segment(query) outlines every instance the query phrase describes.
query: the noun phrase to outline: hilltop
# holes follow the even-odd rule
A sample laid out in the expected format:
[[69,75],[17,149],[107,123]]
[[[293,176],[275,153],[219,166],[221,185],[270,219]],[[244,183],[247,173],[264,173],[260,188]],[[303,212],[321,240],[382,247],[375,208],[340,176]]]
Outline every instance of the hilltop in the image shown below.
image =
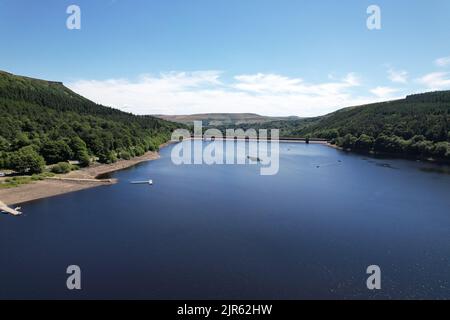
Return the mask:
[[290,121],[279,121],[264,123],[261,127],[270,128],[280,128],[282,137],[300,137],[323,138],[343,148],[368,152],[398,154],[419,157],[430,157],[442,159],[450,159],[450,91],[438,91],[407,96],[405,99],[345,108],[324,116]]
[[294,116],[288,117],[276,117],[262,116],[257,114],[249,113],[208,113],[204,114],[180,115],[155,115],[155,117],[170,121],[181,123],[188,125],[192,125],[193,121],[202,121],[205,127],[232,126],[238,126],[246,124],[258,124],[270,122],[275,121],[282,121],[295,120],[300,118]]
[[12,169],[19,172],[40,173],[45,164],[53,164],[70,160],[78,161],[82,166],[86,166],[94,159],[102,163],[111,163],[121,159],[129,159],[135,156],[141,156],[147,151],[157,150],[160,145],[168,141],[173,130],[180,125],[150,116],[138,116],[109,107],[97,104],[77,94],[66,87],[60,82],[48,81],[15,75],[0,71],[0,168]]

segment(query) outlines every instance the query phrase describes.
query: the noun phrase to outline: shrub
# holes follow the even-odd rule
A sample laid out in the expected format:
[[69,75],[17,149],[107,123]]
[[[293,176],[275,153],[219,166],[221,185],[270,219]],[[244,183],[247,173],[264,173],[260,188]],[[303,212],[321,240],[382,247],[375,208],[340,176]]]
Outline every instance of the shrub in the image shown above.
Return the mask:
[[122,151],[121,153],[120,151],[120,158],[125,160],[129,160],[131,159],[131,155],[130,152],[126,151]]
[[112,151],[110,151],[105,154],[101,154],[99,157],[99,162],[109,164],[117,162],[118,159],[116,153]]
[[55,165],[51,168],[51,172],[55,173],[56,174],[62,174],[70,172],[72,169],[72,167],[69,163],[65,162],[61,162]]
[[145,150],[142,147],[138,146],[134,148],[134,152],[136,156],[141,156],[145,154]]

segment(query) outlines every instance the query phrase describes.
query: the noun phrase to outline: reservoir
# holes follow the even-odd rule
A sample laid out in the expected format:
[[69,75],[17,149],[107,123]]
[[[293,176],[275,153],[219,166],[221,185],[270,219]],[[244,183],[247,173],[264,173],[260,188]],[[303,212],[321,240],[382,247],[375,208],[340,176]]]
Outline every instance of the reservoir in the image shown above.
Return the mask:
[[[261,176],[259,165],[174,165],[171,160],[171,146],[161,149],[161,159],[144,163],[111,175],[119,183],[22,204],[23,215],[19,217],[0,215],[0,299],[30,298],[91,299],[95,298],[154,299],[305,299],[450,298],[450,178],[448,168],[428,163],[394,159],[381,159],[343,152],[323,145],[292,143],[280,143],[278,175]],[[66,287],[68,265],[78,265],[81,269],[81,291],[69,291]],[[381,290],[368,290],[366,268],[377,264],[381,270]],[[153,180],[153,186],[129,182]]]

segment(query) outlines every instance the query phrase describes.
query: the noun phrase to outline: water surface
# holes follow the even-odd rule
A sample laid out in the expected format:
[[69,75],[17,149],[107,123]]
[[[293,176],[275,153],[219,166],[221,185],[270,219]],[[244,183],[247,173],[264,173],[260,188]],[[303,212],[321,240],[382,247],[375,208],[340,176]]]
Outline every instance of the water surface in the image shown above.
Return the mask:
[[[260,176],[258,166],[220,165],[174,166],[170,158],[171,147],[163,148],[160,160],[150,162],[113,174],[120,180],[118,184],[78,192],[23,204],[24,215],[18,218],[0,215],[0,298],[86,298],[223,299],[384,298],[450,298],[450,175],[442,173],[437,166],[406,160],[380,160],[342,152],[325,146],[285,143],[280,145],[280,170],[276,176]],[[366,267],[373,264],[380,265],[382,272],[382,290],[374,292],[366,289]],[[82,268],[82,290],[77,292],[66,290],[66,267],[73,264]],[[129,181],[153,178],[154,186],[130,185]]]

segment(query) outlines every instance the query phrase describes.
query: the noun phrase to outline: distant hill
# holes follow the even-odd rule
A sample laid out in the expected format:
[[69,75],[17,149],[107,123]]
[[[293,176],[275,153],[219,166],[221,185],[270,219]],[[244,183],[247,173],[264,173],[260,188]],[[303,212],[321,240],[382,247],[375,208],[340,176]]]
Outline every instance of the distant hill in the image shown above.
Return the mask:
[[324,116],[308,118],[289,117],[285,118],[266,117],[253,114],[206,114],[183,116],[158,116],[164,119],[184,123],[191,123],[195,120],[202,120],[205,126],[214,126],[223,131],[230,127],[246,129],[250,128],[259,129],[280,129],[280,136],[294,138],[318,138],[327,139],[332,143],[344,148],[362,152],[368,152],[388,154],[412,157],[442,159],[450,160],[450,91],[439,91],[408,96],[404,99],[345,108]]
[[337,111],[324,116],[290,121],[279,121],[264,123],[259,127],[272,128],[280,128],[282,137],[301,137],[324,138],[342,147],[355,150],[367,151],[425,157],[443,158],[450,159],[450,91],[438,91],[408,96],[404,99],[346,108]]
[[[375,137],[381,134],[394,135],[407,139],[411,138],[415,135],[422,135],[430,141],[447,141],[450,128],[449,122],[450,110],[450,91],[440,91],[408,96],[404,99],[372,104],[345,108],[324,116],[299,120],[287,123],[283,133],[289,136],[298,135],[302,136],[307,135],[331,139],[348,134],[358,136],[365,134]],[[269,123],[269,125],[277,123]]]
[[6,169],[23,170],[31,168],[38,173],[45,163],[50,164],[70,160],[78,160],[83,165],[87,165],[92,157],[98,158],[100,162],[109,163],[121,158],[125,159],[142,154],[148,150],[155,150],[161,144],[169,140],[173,130],[191,124],[195,120],[202,120],[205,127],[212,126],[222,129],[236,127],[245,128],[278,128],[282,137],[298,137],[325,138],[343,148],[367,152],[385,153],[450,160],[450,91],[432,92],[409,96],[404,99],[347,108],[319,117],[309,118],[287,117],[267,117],[251,113],[233,114],[205,114],[174,116],[138,116],[115,109],[97,104],[75,93],[59,82],[48,81],[19,76],[0,71],[0,168]]
[[150,116],[137,116],[95,103],[75,93],[59,82],[48,81],[19,76],[0,71],[0,168],[11,167],[22,159],[34,159],[36,164],[42,165],[42,156],[48,164],[69,160],[78,160],[85,164],[93,157],[98,157],[101,162],[113,162],[118,158],[127,158],[142,154],[148,150],[154,150],[169,139],[172,131],[180,125]]
[[299,119],[299,118],[294,116],[288,117],[274,117],[262,116],[257,114],[247,113],[208,113],[206,114],[180,115],[155,115],[155,117],[170,121],[191,125],[193,124],[193,121],[202,121],[204,126],[216,127],[223,126],[238,126],[244,124],[259,124],[274,121],[287,121]]

